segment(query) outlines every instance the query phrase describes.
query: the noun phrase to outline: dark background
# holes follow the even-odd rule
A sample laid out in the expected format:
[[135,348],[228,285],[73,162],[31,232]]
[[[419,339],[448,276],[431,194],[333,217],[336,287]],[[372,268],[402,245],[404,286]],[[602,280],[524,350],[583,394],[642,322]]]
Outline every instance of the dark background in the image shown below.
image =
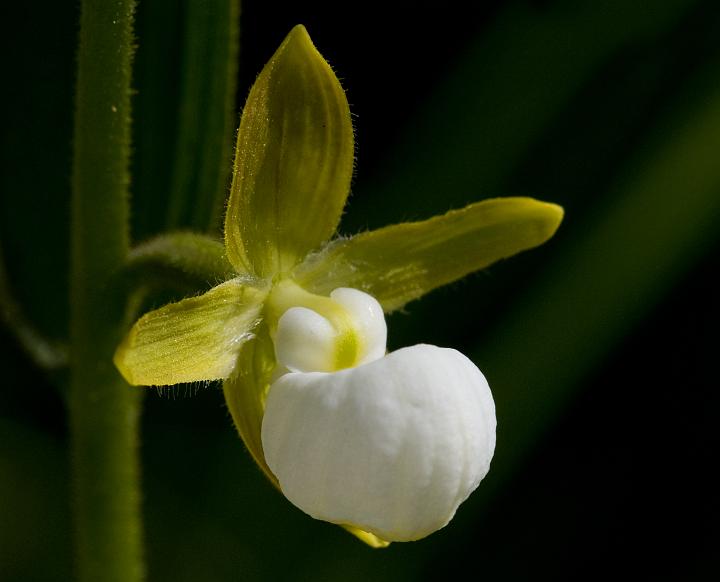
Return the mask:
[[[570,579],[629,576],[641,580],[711,580],[719,577],[718,388],[720,157],[720,4],[701,0],[628,1],[365,2],[360,4],[246,1],[242,7],[239,107],[255,76],[293,25],[302,22],[345,86],[355,119],[358,167],[341,231],[347,234],[403,220],[419,219],[492,196],[526,195],[563,204],[567,219],[548,244],[438,291],[389,318],[390,348],[422,342],[457,348],[471,356],[490,379],[498,409],[498,447],[490,474],[448,527],[423,541],[372,551],[338,528],[306,518],[266,483],[235,434],[219,388],[191,386],[147,394],[143,419],[144,504],[149,580],[422,580],[475,578],[487,580]],[[53,338],[63,338],[67,325],[67,261],[74,55],[78,16],[76,3],[38,2],[14,7],[2,21],[2,121],[0,234],[10,287],[32,321]],[[66,580],[72,577],[68,442],[60,373],[48,375],[37,369],[0,327],[0,581]],[[138,10],[134,142],[134,234],[139,240],[160,231],[172,162],[178,88],[183,75],[183,2],[146,0]]]

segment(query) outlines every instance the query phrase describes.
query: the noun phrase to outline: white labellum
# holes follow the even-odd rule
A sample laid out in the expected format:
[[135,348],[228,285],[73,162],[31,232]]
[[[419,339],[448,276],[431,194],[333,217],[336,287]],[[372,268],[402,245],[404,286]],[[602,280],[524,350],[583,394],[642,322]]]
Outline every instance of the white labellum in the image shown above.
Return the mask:
[[288,373],[277,380],[269,391],[262,428],[264,455],[288,500],[316,519],[359,527],[389,541],[408,541],[422,538],[447,524],[457,509],[487,473],[494,450],[496,421],[493,399],[484,376],[470,360],[455,350],[426,345],[418,345],[400,350],[365,365],[332,373]]

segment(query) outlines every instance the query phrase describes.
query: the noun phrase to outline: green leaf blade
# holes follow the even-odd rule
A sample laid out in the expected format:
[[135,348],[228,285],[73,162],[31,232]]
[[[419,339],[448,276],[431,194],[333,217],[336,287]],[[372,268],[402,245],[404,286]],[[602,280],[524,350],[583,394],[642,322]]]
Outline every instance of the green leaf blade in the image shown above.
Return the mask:
[[353,132],[349,109],[344,92],[332,70],[313,45],[304,27],[300,25],[293,29],[261,73],[251,91],[244,110],[239,130],[232,188],[225,220],[225,236],[228,258],[236,268],[264,277],[289,271],[299,260],[331,237],[336,230],[349,189],[354,159]]
[[337,287],[353,287],[373,295],[382,305],[386,312],[392,311],[440,286],[450,283],[474,271],[484,268],[497,261],[542,244],[554,234],[564,216],[562,208],[556,205],[519,197],[486,200],[421,222],[399,224],[334,242],[319,253],[310,257],[295,269],[293,275],[297,283],[314,293],[327,294]]
[[264,291],[244,285],[241,279],[232,279],[212,289],[203,295],[167,305],[147,314],[137,321],[119,347],[114,358],[115,365],[129,383],[135,385],[170,385],[185,382],[213,380],[229,377],[235,367],[238,353],[244,342],[251,339],[254,327],[258,321],[264,295]]

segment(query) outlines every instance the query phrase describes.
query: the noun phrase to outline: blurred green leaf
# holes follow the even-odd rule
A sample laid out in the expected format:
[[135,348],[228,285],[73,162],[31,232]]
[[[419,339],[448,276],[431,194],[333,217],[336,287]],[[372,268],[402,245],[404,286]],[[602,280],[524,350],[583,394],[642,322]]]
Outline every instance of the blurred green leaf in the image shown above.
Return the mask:
[[9,581],[18,580],[42,580],[47,582],[69,580],[72,576],[72,559],[69,472],[66,452],[62,447],[63,443],[44,432],[10,419],[0,417],[0,516],[0,579]]
[[[717,224],[720,219],[720,84],[720,61],[711,63],[679,99],[678,113],[657,128],[641,150],[628,163],[627,170],[588,219],[574,230],[574,238],[557,242],[561,247],[541,278],[517,302],[517,306],[473,353],[494,388],[499,420],[498,451],[489,483],[499,486],[558,415],[582,381],[632,326],[646,316],[663,296],[718,240]],[[488,501],[494,492],[486,486],[482,497]],[[618,394],[618,405],[622,407],[622,394]]]
[[208,0],[176,2],[168,0],[139,3],[137,19],[139,43],[135,71],[136,86],[133,170],[133,238],[142,240],[167,228],[192,228],[218,235],[224,200],[227,193],[232,151],[232,137],[237,124],[236,108],[239,32],[239,0]]
[[238,69],[239,26],[240,0],[203,0],[184,2],[184,21],[183,54],[177,136],[175,143],[172,181],[170,185],[170,204],[167,210],[167,228],[188,227],[218,235],[221,224],[221,217],[229,184],[231,162],[232,140],[237,123],[235,112],[236,84]]
[[[652,10],[640,3],[611,0],[604,2],[562,2],[539,6],[534,3],[508,2],[483,35],[479,35],[460,62],[454,65],[427,104],[422,107],[404,133],[403,141],[374,179],[358,185],[362,190],[353,198],[345,228],[352,232],[368,225],[375,227],[386,221],[399,222],[407,219],[407,200],[413,199],[412,211],[423,217],[472,200],[510,194],[503,188],[522,157],[553,120],[562,114],[571,101],[601,67],[617,55],[641,43],[650,43],[670,31],[699,0],[669,0],[654,4]],[[375,212],[378,200],[382,200],[382,214]]]
[[132,198],[132,240],[143,240],[164,230],[166,226],[172,179],[175,166],[175,143],[178,139],[180,98],[181,93],[184,37],[184,3],[173,0],[154,0],[150,2],[139,2],[136,16],[138,45],[134,66],[134,85],[137,91],[133,100],[134,112],[132,172],[133,179]]

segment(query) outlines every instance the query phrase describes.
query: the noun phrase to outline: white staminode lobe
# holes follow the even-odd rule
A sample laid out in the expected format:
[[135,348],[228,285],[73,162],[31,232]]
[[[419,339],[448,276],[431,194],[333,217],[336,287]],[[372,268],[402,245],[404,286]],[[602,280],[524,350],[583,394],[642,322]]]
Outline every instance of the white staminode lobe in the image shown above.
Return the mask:
[[[279,319],[275,339],[275,351],[278,362],[293,372],[330,372],[336,370],[336,358],[340,331],[325,317],[313,310],[305,307],[291,307]],[[382,308],[375,298],[359,290],[348,288],[339,288],[330,293],[330,299],[342,308],[352,323],[352,331],[359,349],[354,364],[358,365],[380,358],[385,354],[387,329]]]
[[358,356],[356,365],[358,365],[376,360],[384,356],[386,351],[387,333],[387,327],[382,307],[376,299],[368,294],[353,288],[338,288],[331,292],[330,297],[337,303],[343,306],[353,319],[356,330],[361,340],[362,348]]
[[304,307],[293,307],[285,312],[279,319],[275,342],[276,355],[279,362],[292,371],[333,371],[335,345],[337,332],[330,322],[324,317],[312,310]]
[[335,523],[356,526],[389,541],[412,541],[426,536],[447,524],[457,509],[487,473],[494,452],[496,423],[494,403],[485,377],[471,361],[455,350],[426,345],[418,345],[397,351],[371,363],[333,373],[289,373],[277,380],[269,391],[262,428],[262,441],[266,460],[288,500],[313,517]]

